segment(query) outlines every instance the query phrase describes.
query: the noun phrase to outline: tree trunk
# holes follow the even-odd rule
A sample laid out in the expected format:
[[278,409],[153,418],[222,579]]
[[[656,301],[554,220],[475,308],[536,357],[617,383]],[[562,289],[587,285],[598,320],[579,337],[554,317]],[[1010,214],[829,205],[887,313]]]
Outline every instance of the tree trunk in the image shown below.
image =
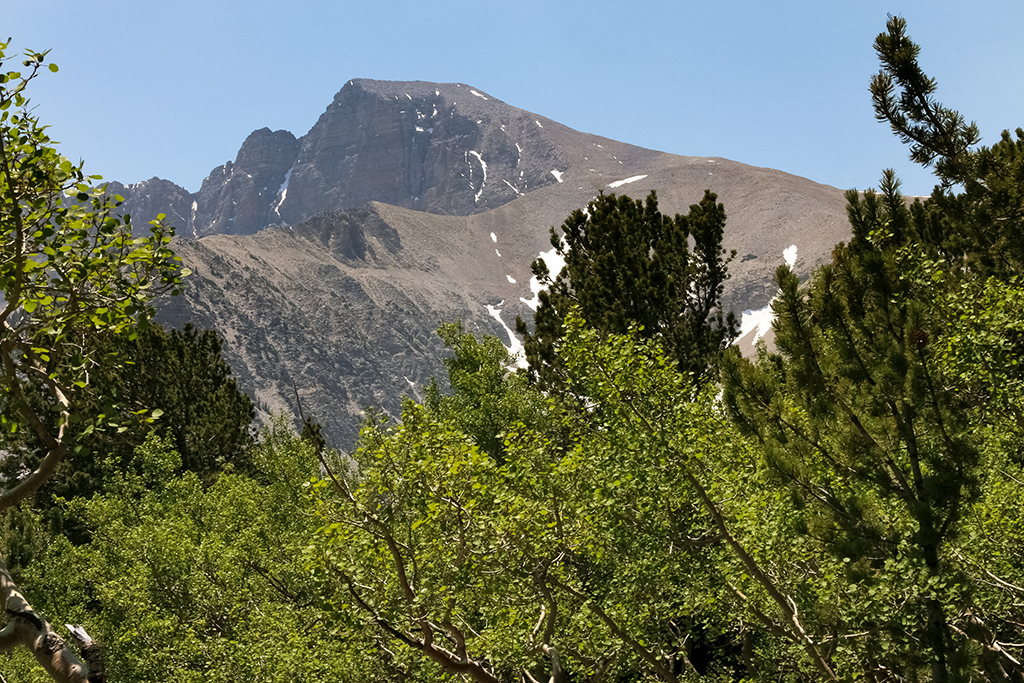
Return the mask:
[[57,683],[95,683],[90,674],[89,667],[82,662],[50,625],[35,612],[15,585],[4,560],[0,556],[0,600],[4,604],[9,620],[0,633],[0,651],[8,651],[20,646],[28,648],[39,663]]

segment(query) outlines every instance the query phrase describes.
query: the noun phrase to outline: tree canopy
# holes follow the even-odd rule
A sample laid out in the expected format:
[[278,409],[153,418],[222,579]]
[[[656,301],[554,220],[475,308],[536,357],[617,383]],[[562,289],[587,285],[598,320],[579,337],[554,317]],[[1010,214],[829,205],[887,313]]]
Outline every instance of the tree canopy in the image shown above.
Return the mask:
[[[121,425],[116,429],[96,430],[77,422],[67,427],[65,440],[71,448],[51,479],[35,493],[34,502],[51,531],[63,533],[77,543],[90,534],[81,521],[70,517],[62,501],[103,492],[113,463],[128,464],[151,431],[170,435],[181,458],[181,469],[196,473],[208,484],[226,468],[246,471],[253,438],[251,424],[256,413],[249,397],[238,388],[221,353],[221,341],[213,330],[200,333],[188,324],[183,330],[166,330],[151,321],[135,330],[134,338],[116,336],[97,346],[95,353],[118,362],[94,367],[89,375],[90,395],[79,397],[77,412],[85,414],[105,413]],[[6,438],[7,455],[0,464],[0,482],[14,483],[38,465],[41,456],[39,439],[31,431],[23,430]],[[29,395],[33,406],[48,425],[53,425],[60,417],[46,404],[39,388],[33,386]],[[13,545],[9,550],[16,562],[10,566],[16,570],[23,554]],[[159,417],[148,420],[135,419],[139,411],[154,411]]]
[[[1000,577],[994,593],[1006,592],[1001,601],[979,582],[978,570],[996,576],[974,546],[997,529],[982,522],[990,506],[998,507],[1004,487],[1020,485],[1009,468],[1005,437],[992,432],[993,421],[1019,435],[1016,356],[1020,353],[1019,318],[1015,317],[1021,236],[1015,229],[1021,184],[1019,148],[1006,133],[996,147],[974,150],[978,130],[958,113],[934,102],[935,84],[916,63],[919,48],[906,37],[904,20],[892,17],[875,44],[884,68],[871,87],[877,115],[911,146],[911,159],[934,166],[940,182],[930,199],[907,206],[894,173],[885,171],[879,192],[847,192],[852,238],[834,249],[832,263],[820,267],[804,287],[785,266],[776,273],[780,294],[773,305],[778,353],[766,353],[753,363],[732,352],[726,364],[724,400],[734,421],[761,444],[767,464],[797,502],[799,529],[846,563],[848,582],[889,598],[854,617],[848,628],[863,630],[861,669],[870,677],[898,674],[910,680],[927,674],[932,681],[968,680],[972,671],[991,680],[1021,680],[1024,669],[1004,645],[1020,627],[1021,615],[1007,603],[1014,590]],[[1008,362],[996,368],[993,356]]]
[[551,245],[566,262],[560,273],[551,273],[542,258],[533,262],[533,273],[546,288],[540,292],[532,332],[524,321],[517,317],[516,330],[522,336],[531,374],[546,387],[564,386],[563,366],[557,351],[565,317],[572,306],[578,306],[584,319],[604,334],[624,334],[632,325],[644,338],[660,338],[669,356],[678,362],[684,374],[691,373],[697,387],[712,378],[717,354],[731,342],[738,330],[734,316],[719,309],[730,258],[722,246],[726,212],[714,193],[707,191],[699,204],[692,205],[687,215],[666,216],[660,212],[654,191],[643,202],[622,196],[600,194],[583,210],[575,210],[561,226],[561,233],[551,228]]

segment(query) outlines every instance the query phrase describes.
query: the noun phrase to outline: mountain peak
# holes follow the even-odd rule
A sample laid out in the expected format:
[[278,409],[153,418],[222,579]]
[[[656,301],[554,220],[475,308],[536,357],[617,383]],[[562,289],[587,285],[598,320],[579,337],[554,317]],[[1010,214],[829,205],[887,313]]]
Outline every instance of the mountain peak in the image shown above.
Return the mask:
[[287,197],[280,206],[280,216],[292,225],[314,213],[344,206],[359,206],[371,201],[440,214],[469,215],[500,206],[528,192],[555,182],[550,170],[565,167],[553,143],[547,138],[538,116],[513,107],[467,85],[430,83],[421,81],[381,81],[358,79],[348,81],[302,141]]
[[337,94],[334,99],[344,98],[348,92],[359,91],[380,97],[399,100],[404,98],[410,101],[417,99],[441,98],[457,101],[460,95],[477,98],[484,101],[493,101],[500,104],[504,103],[479,89],[463,83],[441,83],[422,81],[394,81],[358,78],[349,80]]
[[347,81],[308,133],[297,140],[289,131],[261,128],[248,135],[234,160],[212,170],[198,193],[175,192],[176,214],[183,225],[180,233],[198,237],[211,234],[252,234],[273,224],[295,225],[320,212],[377,202],[442,215],[473,215],[496,208],[534,191],[560,182],[572,168],[583,174],[616,173],[633,163],[645,164],[658,153],[575,131],[546,118],[512,106],[475,87],[462,83],[435,83],[423,81],[385,81],[360,78]]
[[[119,190],[138,225],[161,211],[187,235],[216,239],[183,240],[175,247],[193,273],[185,296],[166,303],[161,319],[221,329],[226,340],[225,353],[244,386],[265,405],[280,407],[294,402],[294,386],[333,439],[350,439],[358,430],[361,409],[406,392],[418,397],[431,376],[442,376],[443,344],[434,332],[439,322],[462,319],[470,331],[492,333],[514,342],[511,324],[517,315],[530,316],[530,301],[536,294],[529,263],[550,249],[549,229],[601,192],[625,192],[637,198],[656,190],[663,213],[683,211],[710,187],[727,207],[726,247],[744,255],[729,266],[732,277],[723,296],[723,310],[753,311],[766,306],[774,290],[770,283],[784,249],[799,246],[802,273],[829,256],[833,244],[848,235],[843,192],[769,169],[760,169],[718,158],[674,156],[587,134],[507,104],[467,84],[355,79],[345,83],[307,134],[298,139],[288,131],[256,130],[242,143],[236,158],[213,170],[193,196],[167,181],[151,180]],[[384,407],[397,412],[397,400]]]

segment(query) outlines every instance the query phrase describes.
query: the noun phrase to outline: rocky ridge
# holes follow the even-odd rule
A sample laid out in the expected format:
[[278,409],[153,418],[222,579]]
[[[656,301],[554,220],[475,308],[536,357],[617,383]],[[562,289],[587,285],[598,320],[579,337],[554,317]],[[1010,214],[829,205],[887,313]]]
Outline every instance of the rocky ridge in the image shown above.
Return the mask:
[[415,82],[389,82],[358,79],[347,82],[308,133],[297,139],[289,131],[263,129],[253,132],[243,143],[235,160],[213,169],[196,194],[157,178],[134,185],[114,185],[126,200],[124,209],[146,222],[155,216],[160,206],[173,207],[172,217],[181,235],[199,237],[214,234],[252,234],[273,224],[296,224],[321,211],[360,206],[372,201],[443,215],[468,215],[493,209],[534,190],[555,183],[567,168],[587,161],[590,155],[578,144],[580,136],[609,144],[614,161],[649,157],[651,151],[579,133],[546,118],[518,109],[467,85]]

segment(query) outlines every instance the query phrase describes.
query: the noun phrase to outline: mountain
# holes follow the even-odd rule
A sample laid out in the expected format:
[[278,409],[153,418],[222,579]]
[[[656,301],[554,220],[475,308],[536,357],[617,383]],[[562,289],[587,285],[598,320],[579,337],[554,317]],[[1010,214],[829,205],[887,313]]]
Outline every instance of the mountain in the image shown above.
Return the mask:
[[[112,188],[126,198],[125,210],[148,222],[162,202],[178,222],[179,234],[197,237],[215,234],[252,234],[272,224],[295,224],[319,212],[376,201],[400,207],[446,215],[469,215],[495,208],[536,189],[559,182],[559,173],[599,156],[612,163],[644,162],[656,156],[657,152],[582,134],[548,119],[513,107],[468,85],[415,82],[387,82],[360,79],[348,81],[310,131],[298,140],[289,131],[256,130],[244,141],[235,160],[213,169],[195,196],[159,178],[128,186],[117,184]],[[593,145],[594,140],[608,144],[608,150]]]
[[295,410],[292,385],[335,443],[347,448],[359,427],[361,409],[373,405],[397,415],[400,395],[419,396],[432,375],[443,376],[443,348],[433,331],[442,322],[462,318],[470,330],[495,334],[514,346],[510,330],[516,315],[530,318],[530,261],[550,248],[548,230],[601,192],[626,193],[638,198],[656,190],[663,213],[684,212],[709,189],[717,193],[727,210],[726,247],[737,251],[724,304],[736,312],[765,307],[774,293],[770,281],[786,250],[796,245],[796,272],[805,275],[849,234],[842,191],[785,173],[722,159],[671,155],[583,133],[509,105],[470,85],[359,80],[348,81],[310,131],[298,139],[286,131],[257,130],[244,141],[235,160],[213,170],[195,194],[158,178],[131,185],[114,185],[137,224],[163,212],[179,227],[176,249],[193,272],[185,295],[162,305],[161,317],[174,326],[190,321],[224,334],[227,360],[262,408]]

